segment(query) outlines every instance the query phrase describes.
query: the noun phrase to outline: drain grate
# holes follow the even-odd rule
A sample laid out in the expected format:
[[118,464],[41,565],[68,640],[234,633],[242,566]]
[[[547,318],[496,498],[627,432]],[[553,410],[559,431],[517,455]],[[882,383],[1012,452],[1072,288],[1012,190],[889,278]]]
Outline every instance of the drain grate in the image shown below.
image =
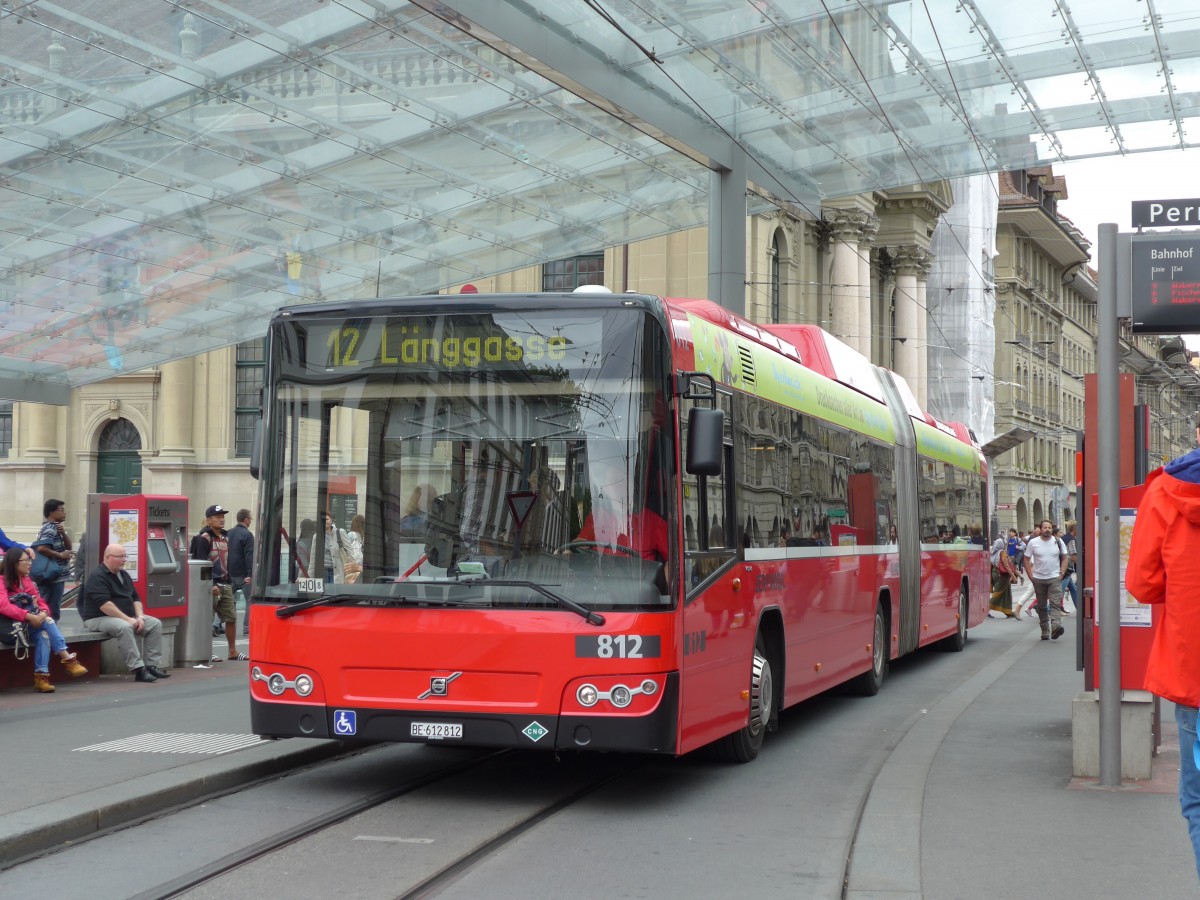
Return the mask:
[[147,733],[123,739],[76,748],[75,752],[171,753],[218,755],[269,742],[255,735],[241,734],[187,733]]

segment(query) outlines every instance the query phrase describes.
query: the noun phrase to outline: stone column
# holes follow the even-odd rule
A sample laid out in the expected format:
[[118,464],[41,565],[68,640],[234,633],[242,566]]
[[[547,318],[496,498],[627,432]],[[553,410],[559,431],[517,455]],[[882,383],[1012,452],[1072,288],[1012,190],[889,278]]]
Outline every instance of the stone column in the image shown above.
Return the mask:
[[858,315],[859,329],[859,337],[856,348],[869,359],[876,359],[874,337],[882,330],[883,325],[874,321],[872,297],[871,254],[874,238],[880,226],[879,218],[867,217],[859,234],[858,255],[859,311]]
[[195,377],[192,357],[163,364],[160,368],[160,393],[158,403],[161,419],[160,455],[169,457],[194,458],[192,410],[192,392]]
[[833,263],[831,277],[832,317],[831,330],[834,335],[856,349],[860,346],[862,334],[860,290],[861,292],[858,245],[868,215],[858,210],[846,210],[836,209],[825,212],[830,226],[833,246]]
[[43,404],[25,403],[21,405],[21,423],[25,436],[23,442],[24,457],[58,461],[59,457],[58,434],[58,407]]
[[816,222],[803,225],[802,243],[803,255],[796,268],[800,273],[807,273],[807,277],[801,279],[798,315],[796,321],[817,324],[825,328],[826,322],[823,312],[823,280],[820,274],[823,258],[822,251],[826,249],[823,237],[825,233]]
[[[334,421],[332,421],[332,442],[336,448],[337,460],[346,466],[354,461],[354,416],[355,410],[346,408],[334,409]],[[334,457],[335,448],[330,448],[330,458]]]
[[916,291],[918,343],[918,380],[915,386],[918,399],[923,409],[927,409],[928,395],[928,364],[929,350],[928,329],[929,319],[927,301],[927,293],[928,275],[932,267],[934,256],[930,253],[921,251],[916,280]]
[[917,277],[921,263],[921,250],[914,245],[905,245],[895,249],[892,255],[895,271],[896,290],[894,297],[896,313],[895,371],[903,377],[920,401],[923,393],[923,384],[920,380],[919,348],[923,351],[920,343],[921,319],[924,315],[924,309],[917,306]]

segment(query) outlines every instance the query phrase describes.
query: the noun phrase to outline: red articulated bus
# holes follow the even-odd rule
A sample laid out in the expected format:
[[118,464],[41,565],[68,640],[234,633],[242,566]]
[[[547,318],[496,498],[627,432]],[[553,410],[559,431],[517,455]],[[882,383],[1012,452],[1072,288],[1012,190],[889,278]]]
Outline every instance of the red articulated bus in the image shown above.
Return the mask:
[[[814,326],[757,326],[710,302],[628,294],[441,295],[295,307],[279,311],[270,324],[263,424],[254,465],[261,489],[250,647],[253,730],[259,735],[679,754],[719,741],[733,760],[752,760],[781,709],[844,682],[865,695],[879,691],[891,660],[934,642],[956,651],[989,608],[990,566],[982,529],[987,507],[985,461],[966,428],[926,416],[903,381]],[[362,518],[321,529],[334,485]]]

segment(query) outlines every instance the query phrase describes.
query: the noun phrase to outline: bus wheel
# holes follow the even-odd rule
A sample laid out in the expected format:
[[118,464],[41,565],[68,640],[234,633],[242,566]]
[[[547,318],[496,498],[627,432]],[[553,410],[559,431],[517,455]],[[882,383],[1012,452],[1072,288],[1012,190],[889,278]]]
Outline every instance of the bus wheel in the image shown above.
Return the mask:
[[942,640],[940,647],[944,652],[961,652],[965,647],[967,640],[968,595],[966,586],[964,584],[960,589],[959,615],[955,633]]
[[872,650],[872,664],[869,670],[857,676],[848,683],[847,689],[851,693],[863,696],[873,696],[878,693],[886,676],[888,665],[888,629],[882,598],[876,608],[874,623]]
[[752,662],[749,703],[749,720],[747,725],[722,739],[720,746],[721,755],[730,761],[741,763],[752,761],[759,754],[774,708],[774,688],[771,664],[767,654],[765,642],[760,632],[757,638]]

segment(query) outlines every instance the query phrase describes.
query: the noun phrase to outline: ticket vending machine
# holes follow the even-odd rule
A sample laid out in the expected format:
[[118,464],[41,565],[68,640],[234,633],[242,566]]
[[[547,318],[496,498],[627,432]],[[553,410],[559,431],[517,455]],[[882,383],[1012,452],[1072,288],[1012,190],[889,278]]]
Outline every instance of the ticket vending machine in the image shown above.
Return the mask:
[[88,507],[86,561],[88,572],[101,562],[105,546],[116,543],[126,548],[126,569],[142,598],[145,611],[161,619],[184,616],[187,612],[188,555],[187,550],[187,497],[140,494],[126,496],[95,494],[89,496]]

